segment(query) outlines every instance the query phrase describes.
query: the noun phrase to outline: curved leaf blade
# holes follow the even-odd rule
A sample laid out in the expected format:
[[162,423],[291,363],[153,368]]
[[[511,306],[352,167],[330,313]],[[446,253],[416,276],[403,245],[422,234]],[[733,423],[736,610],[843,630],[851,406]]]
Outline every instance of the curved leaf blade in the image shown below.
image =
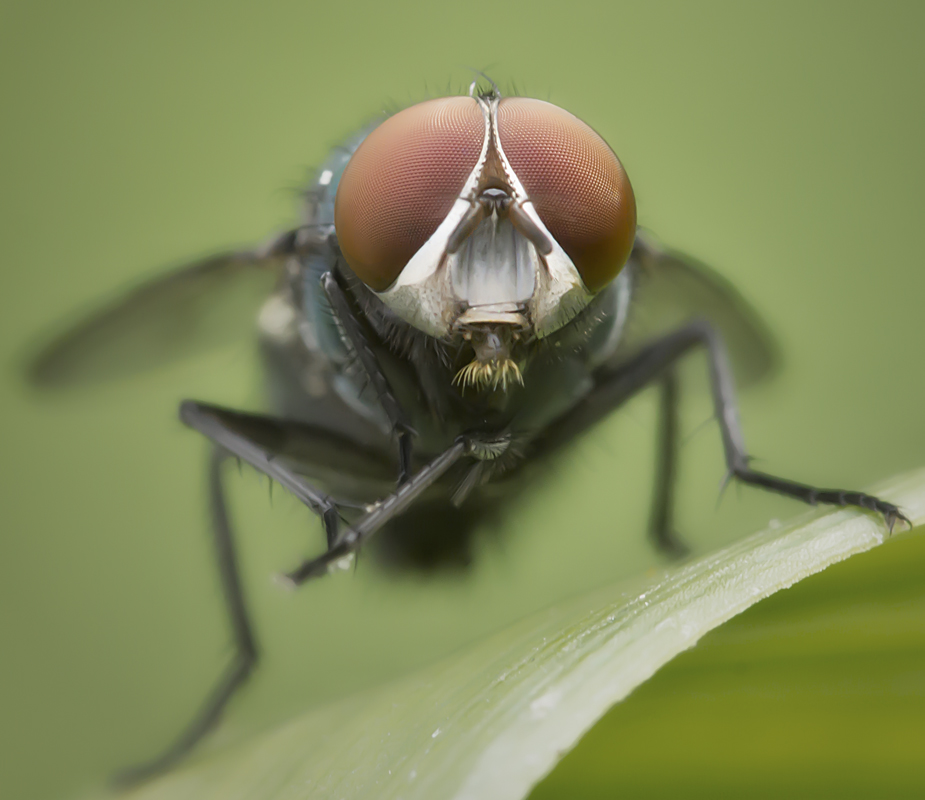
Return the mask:
[[[694,645],[700,637],[763,598],[837,562],[881,544],[888,534],[878,517],[851,510],[810,511],[788,524],[764,530],[710,555],[631,583],[608,587],[533,616],[455,656],[404,679],[308,712],[274,731],[227,750],[204,755],[188,765],[134,791],[130,796],[149,800],[195,798],[385,798],[426,799],[522,798],[606,711],[676,655]],[[916,526],[925,523],[925,473],[925,468],[882,485],[876,494],[900,505]]]

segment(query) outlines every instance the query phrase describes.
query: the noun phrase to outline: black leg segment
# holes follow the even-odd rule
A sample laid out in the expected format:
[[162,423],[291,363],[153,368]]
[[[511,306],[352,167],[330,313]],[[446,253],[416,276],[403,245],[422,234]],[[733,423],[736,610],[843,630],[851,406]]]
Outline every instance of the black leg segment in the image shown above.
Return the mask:
[[362,467],[371,479],[381,481],[391,464],[371,462],[371,453],[330,433],[300,423],[220,408],[188,400],[179,407],[181,420],[213,441],[213,451],[209,469],[209,492],[216,560],[235,645],[235,656],[203,707],[175,742],[157,757],[115,776],[117,785],[130,786],[175,766],[216,726],[228,702],[250,675],[257,661],[257,649],[244,598],[221,476],[222,462],[229,458],[243,460],[282,485],[320,517],[327,533],[328,549],[322,556],[307,560],[285,577],[294,585],[326,573],[331,565],[356,551],[385,524],[406,509],[472,449],[466,438],[460,439],[381,500],[363,508],[364,512],[351,526],[340,530],[339,506],[357,508],[356,504],[341,503],[313,486],[287,462],[311,449],[323,451],[315,454],[338,462],[342,468]]
[[389,464],[375,461],[375,455],[330,433],[297,422],[224,408],[187,400],[180,406],[181,421],[205,435],[224,451],[256,468],[286,488],[323,520],[329,549],[319,557],[307,560],[284,576],[293,586],[324,574],[331,565],[359,549],[370,537],[411,505],[464,456],[471,455],[474,441],[464,436],[381,499],[361,508],[364,513],[348,527],[344,526],[339,510],[348,507],[356,509],[356,503],[346,503],[324,493],[293,469],[290,460],[305,462],[310,451],[326,450],[328,454],[321,459],[316,451],[314,457],[320,461],[338,459],[341,467],[355,474],[361,471],[380,482],[390,475]]
[[180,418],[185,424],[199,431],[227,453],[249,464],[283,486],[321,518],[329,545],[336,539],[339,521],[336,502],[333,498],[318,489],[296,472],[285,461],[278,458],[279,453],[266,444],[267,440],[279,439],[306,426],[264,416],[234,411],[187,400],[180,405]]
[[[593,425],[645,387],[664,378],[678,360],[696,347],[704,347],[707,351],[714,408],[719,425],[729,478],[797,499],[812,505],[823,503],[841,506],[854,506],[881,514],[891,530],[899,520],[911,526],[908,519],[895,505],[862,492],[833,489],[821,489],[751,469],[740,426],[731,368],[721,337],[707,321],[695,321],[645,346],[627,361],[600,374],[596,388],[560,422],[553,427],[553,434],[540,443],[542,448],[554,449]],[[675,435],[663,430],[662,462],[666,460],[669,447],[664,444]],[[669,405],[671,389],[663,388],[663,407]],[[673,475],[658,490],[666,495]],[[670,505],[666,518],[670,520]]]
[[245,601],[221,475],[221,465],[227,456],[219,448],[213,448],[209,469],[209,495],[214,549],[224,598],[234,640],[235,654],[225,672],[200,710],[177,739],[157,757],[128,769],[117,775],[115,781],[119,786],[128,787],[169,769],[184,758],[218,723],[226,705],[251,674],[257,662],[257,648]]
[[688,552],[688,548],[679,537],[675,528],[674,493],[677,480],[678,444],[678,380],[674,369],[668,368],[659,379],[659,411],[655,482],[650,520],[650,535],[658,548],[674,556],[683,556]]
[[181,421],[205,435],[213,444],[209,473],[209,499],[216,561],[235,646],[234,657],[202,708],[175,742],[157,757],[123,772],[114,779],[119,786],[128,787],[169,769],[184,758],[217,724],[227,704],[253,671],[257,660],[257,648],[244,597],[222,479],[222,464],[232,458],[249,464],[286,488],[321,518],[330,548],[338,541],[340,514],[338,501],[318,489],[293,469],[292,462],[310,464],[312,455],[321,463],[353,475],[362,474],[377,485],[393,485],[394,464],[335,434],[296,422],[231,410],[186,400],[180,407]]
[[332,272],[326,272],[321,279],[322,286],[343,333],[369,380],[398,440],[399,460],[399,483],[403,483],[410,477],[412,441],[413,431],[380,366],[376,355],[370,347],[360,322],[352,310],[347,296]]
[[835,489],[821,489],[751,469],[740,426],[732,376],[728,358],[720,336],[708,323],[699,321],[690,324],[654,343],[642,351],[633,362],[637,379],[645,379],[662,373],[665,368],[695,346],[700,345],[707,349],[715,413],[719,423],[729,477],[746,484],[756,486],[815,505],[821,503],[843,506],[855,506],[881,514],[891,531],[898,520],[912,525],[895,505],[861,492]]
[[338,538],[324,555],[305,561],[284,577],[295,586],[310,579],[326,574],[330,566],[341,559],[355,552],[376,532],[406,509],[464,456],[470,452],[471,444],[465,437],[461,437],[449,448],[423,467],[406,481],[400,484],[394,492],[368,509],[367,513],[349,527],[342,530]]

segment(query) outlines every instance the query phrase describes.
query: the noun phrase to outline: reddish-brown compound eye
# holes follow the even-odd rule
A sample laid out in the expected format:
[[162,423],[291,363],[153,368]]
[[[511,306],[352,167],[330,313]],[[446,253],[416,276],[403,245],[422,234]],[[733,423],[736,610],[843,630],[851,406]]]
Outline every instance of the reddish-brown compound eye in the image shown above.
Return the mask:
[[588,289],[596,292],[613,279],[626,263],[634,242],[636,226],[635,198],[629,180],[619,160],[604,140],[589,126],[570,113],[550,103],[534,99],[513,97],[500,100],[497,119],[501,146],[509,163],[549,231],[574,263]]
[[428,239],[447,215],[479,160],[485,135],[484,117],[476,100],[469,97],[449,97],[427,101],[408,108],[387,119],[370,133],[351,158],[340,180],[335,201],[335,226],[340,247],[350,267],[362,281],[376,291],[382,291],[392,284],[412,257]]

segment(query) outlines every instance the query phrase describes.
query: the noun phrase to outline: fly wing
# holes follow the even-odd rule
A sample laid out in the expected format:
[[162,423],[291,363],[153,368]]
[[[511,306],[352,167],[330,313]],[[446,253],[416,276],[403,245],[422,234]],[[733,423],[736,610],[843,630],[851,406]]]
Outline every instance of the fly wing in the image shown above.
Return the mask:
[[66,330],[44,346],[28,364],[28,376],[34,384],[44,388],[61,389],[137,373],[221,344],[253,336],[257,309],[279,279],[287,251],[291,248],[292,234],[285,234],[258,250],[225,253],[209,257],[155,278],[133,289]]
[[728,281],[708,266],[686,255],[661,247],[650,234],[639,230],[631,259],[635,282],[626,330],[615,357],[621,361],[645,343],[696,319],[707,319],[720,331],[731,359],[737,385],[744,386],[771,375],[777,367],[780,359],[777,345],[770,331],[758,314]]

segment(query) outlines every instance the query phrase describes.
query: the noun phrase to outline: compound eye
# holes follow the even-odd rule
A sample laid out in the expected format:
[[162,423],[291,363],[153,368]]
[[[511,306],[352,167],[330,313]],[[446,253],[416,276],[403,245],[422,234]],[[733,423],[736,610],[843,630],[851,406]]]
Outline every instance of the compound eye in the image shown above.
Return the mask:
[[395,281],[406,264],[430,237],[447,215],[479,160],[485,135],[484,117],[477,101],[469,97],[447,97],[424,102],[408,108],[387,119],[364,139],[349,162],[340,180],[335,201],[335,227],[339,244],[349,266],[360,279],[375,291],[383,291]]
[[500,100],[498,111],[498,134],[504,154],[548,230],[575,264],[587,288],[592,291],[600,290],[615,277],[626,263],[635,240],[636,212],[634,195],[628,178],[619,160],[604,140],[589,126],[570,113],[550,103],[534,99],[513,97]]

